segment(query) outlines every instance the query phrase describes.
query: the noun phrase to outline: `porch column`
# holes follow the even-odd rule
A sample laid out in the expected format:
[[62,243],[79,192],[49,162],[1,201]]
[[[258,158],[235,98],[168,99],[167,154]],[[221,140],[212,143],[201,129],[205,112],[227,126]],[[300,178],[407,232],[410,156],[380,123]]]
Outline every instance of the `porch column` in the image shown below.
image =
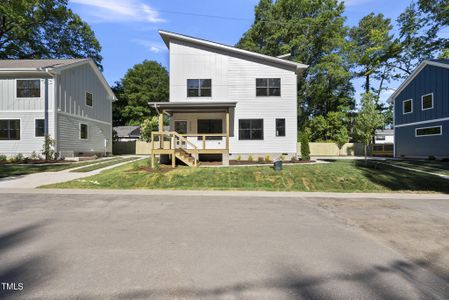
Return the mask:
[[163,134],[162,136],[163,130],[163,114],[162,111],[159,115],[159,130],[160,136],[159,134],[160,149],[163,149]]
[[229,133],[230,129],[230,119],[229,108],[226,112],[226,148],[228,151],[229,153],[229,141],[230,131]]

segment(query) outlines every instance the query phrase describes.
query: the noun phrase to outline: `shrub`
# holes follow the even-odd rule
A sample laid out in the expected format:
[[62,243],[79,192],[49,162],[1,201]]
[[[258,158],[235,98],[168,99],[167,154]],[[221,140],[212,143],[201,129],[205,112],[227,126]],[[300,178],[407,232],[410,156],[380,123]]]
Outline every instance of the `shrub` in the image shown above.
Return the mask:
[[294,155],[293,155],[290,160],[290,161],[295,162],[297,159],[298,158]]
[[42,154],[46,160],[56,160],[57,158],[57,154],[55,150],[54,149],[55,144],[55,140],[51,138],[51,136],[46,134],[42,151]]
[[257,161],[260,163],[263,163],[264,160],[263,157],[258,157]]
[[249,155],[248,157],[248,161],[251,162],[254,160],[252,155]]
[[241,159],[241,155],[238,155],[236,159],[238,161],[242,160]]
[[436,160],[436,157],[432,155],[430,155],[429,157],[428,155],[428,160]]
[[309,135],[308,130],[306,130],[302,133],[301,138],[301,156],[302,160],[310,160],[310,154],[309,139]]
[[141,139],[146,142],[150,142],[151,140],[151,133],[155,131],[158,131],[159,127],[159,121],[158,116],[153,116],[144,120],[144,122],[140,125],[141,129]]
[[0,155],[0,162],[6,162],[7,160],[7,156],[5,155]]
[[280,161],[284,161],[285,158],[284,155],[281,155],[279,158]]
[[266,161],[264,162],[271,162],[271,159],[269,155],[266,155],[264,160]]
[[33,151],[31,154],[30,158],[33,160],[35,160],[39,159],[39,157],[36,152],[37,151]]
[[25,158],[22,153],[18,153],[18,154],[14,156],[13,161],[16,162],[20,162],[24,161]]
[[445,162],[449,162],[449,158],[444,158],[440,161]]

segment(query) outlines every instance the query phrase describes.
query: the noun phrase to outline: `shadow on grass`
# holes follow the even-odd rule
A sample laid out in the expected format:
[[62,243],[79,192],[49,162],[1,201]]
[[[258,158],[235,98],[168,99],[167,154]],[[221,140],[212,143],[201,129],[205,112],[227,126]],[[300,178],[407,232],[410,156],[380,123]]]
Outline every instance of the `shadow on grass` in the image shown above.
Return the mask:
[[364,176],[371,181],[371,182],[382,186],[393,191],[404,191],[406,190],[411,191],[434,192],[449,194],[449,180],[433,175],[417,172],[407,170],[388,165],[388,162],[383,163],[369,160],[367,165],[364,161],[353,161],[358,169],[362,170]]
[[[49,261],[47,257],[43,255],[33,255],[24,257],[18,260],[14,259],[8,259],[7,252],[14,253],[13,251],[19,247],[23,246],[38,235],[40,229],[45,223],[36,223],[31,225],[25,226],[5,233],[0,236],[0,283],[2,283],[0,287],[0,299],[7,299],[12,298],[17,299],[23,297],[23,295],[43,282],[49,275]],[[17,289],[19,283],[23,283],[23,290],[17,290],[7,289],[3,284],[15,284]]]
[[[70,299],[105,297],[111,299],[154,299],[179,298],[183,299],[248,298],[267,298],[262,295],[288,295],[286,299],[339,299],[347,296],[352,298],[387,299],[406,299],[405,292],[412,292],[417,299],[446,299],[449,295],[449,291],[445,281],[429,272],[423,271],[427,264],[422,261],[409,262],[402,260],[397,260],[385,265],[373,265],[362,270],[355,265],[346,266],[350,269],[360,269],[359,271],[351,272],[344,271],[318,276],[310,275],[300,271],[294,271],[290,268],[284,268],[280,270],[280,276],[265,280],[237,282],[233,284],[213,287],[214,288],[175,287],[163,289],[143,289],[131,290],[114,295],[74,295],[63,298]],[[352,288],[348,291],[348,284]],[[341,290],[337,288],[338,286],[342,286]]]

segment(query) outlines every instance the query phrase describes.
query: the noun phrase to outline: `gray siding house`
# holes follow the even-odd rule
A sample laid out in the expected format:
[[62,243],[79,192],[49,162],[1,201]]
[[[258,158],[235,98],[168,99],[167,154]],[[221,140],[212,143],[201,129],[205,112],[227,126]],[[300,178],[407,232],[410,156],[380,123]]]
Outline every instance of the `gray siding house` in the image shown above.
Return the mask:
[[394,102],[395,157],[423,157],[434,156],[438,158],[449,157],[449,60],[427,60],[422,62],[419,66],[399,88],[394,93],[389,100]]
[[54,60],[0,60],[0,154],[11,156],[19,153],[28,156],[35,152],[39,154],[42,149],[46,133],[56,140],[56,151],[63,157],[73,157],[81,154],[106,153],[112,153],[112,103],[115,97],[104,77],[92,60],[88,59],[58,59]]

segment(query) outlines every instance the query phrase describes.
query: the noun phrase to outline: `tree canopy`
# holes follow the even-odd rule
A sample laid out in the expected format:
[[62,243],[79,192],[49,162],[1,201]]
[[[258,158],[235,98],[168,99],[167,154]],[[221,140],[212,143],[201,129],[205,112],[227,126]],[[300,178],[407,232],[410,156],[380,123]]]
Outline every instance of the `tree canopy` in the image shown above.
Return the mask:
[[157,62],[145,60],[141,63],[137,64],[127,71],[123,79],[116,83],[113,89],[118,99],[114,102],[113,109],[114,126],[123,125],[140,125],[153,113],[150,108],[148,102],[168,101],[169,93],[169,80],[167,70]]
[[333,0],[314,1],[310,0],[278,0],[274,3],[270,0],[261,0],[255,9],[255,21],[238,43],[237,47],[269,55],[276,56],[289,53],[293,61],[300,62],[310,66],[299,81],[298,91],[299,121],[302,126],[310,116],[325,115],[329,112],[353,107],[353,87],[350,81],[351,75],[344,51],[347,28],[344,24],[345,19],[343,15],[344,5],[341,1]]
[[82,21],[80,17],[67,7],[68,0],[2,0],[0,3],[0,59],[80,58],[91,57],[101,69],[101,62],[102,58],[100,54],[101,47],[92,30],[88,24]]

